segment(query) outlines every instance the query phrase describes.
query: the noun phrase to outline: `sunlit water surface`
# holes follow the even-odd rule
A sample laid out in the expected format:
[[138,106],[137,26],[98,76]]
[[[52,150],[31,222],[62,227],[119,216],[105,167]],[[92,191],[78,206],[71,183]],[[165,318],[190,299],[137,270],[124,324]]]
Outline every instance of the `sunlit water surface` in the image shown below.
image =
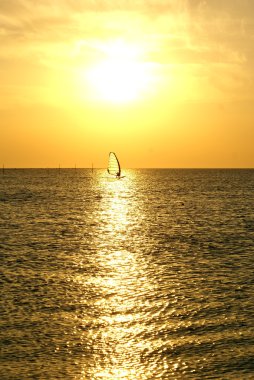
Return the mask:
[[1,341],[0,380],[50,379],[115,379],[143,380],[157,379],[254,379],[254,170],[128,170],[123,180],[109,179],[104,170],[44,170],[5,170],[0,179],[1,324],[0,337]]

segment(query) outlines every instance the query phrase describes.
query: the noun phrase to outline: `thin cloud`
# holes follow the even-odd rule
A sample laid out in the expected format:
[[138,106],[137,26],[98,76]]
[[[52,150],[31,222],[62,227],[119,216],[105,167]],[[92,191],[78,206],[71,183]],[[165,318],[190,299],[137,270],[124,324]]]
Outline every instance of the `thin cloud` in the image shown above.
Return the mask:
[[[76,65],[83,65],[99,58],[98,40],[101,43],[120,38],[130,41],[139,41],[145,48],[144,60],[152,64],[166,66],[179,65],[178,75],[184,67],[189,68],[188,72],[195,77],[206,75],[210,84],[221,89],[232,88],[232,90],[242,83],[247,83],[245,76],[241,77],[239,73],[244,66],[245,75],[252,77],[253,49],[249,41],[254,38],[254,25],[252,17],[254,6],[252,1],[222,0],[205,1],[201,0],[138,0],[134,1],[120,0],[83,1],[79,0],[46,0],[42,2],[35,2],[31,0],[2,0],[0,16],[0,41],[1,45],[0,58],[6,61],[26,62],[32,61],[42,66],[55,70],[72,68]],[[216,75],[223,76],[224,80],[216,80]]]

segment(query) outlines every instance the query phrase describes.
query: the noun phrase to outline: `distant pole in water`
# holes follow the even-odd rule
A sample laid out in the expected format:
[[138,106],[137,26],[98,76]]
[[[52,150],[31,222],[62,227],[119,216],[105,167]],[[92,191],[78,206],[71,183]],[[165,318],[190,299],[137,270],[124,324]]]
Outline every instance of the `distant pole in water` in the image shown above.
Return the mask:
[[60,174],[60,163],[59,165],[59,170],[58,168]]
[[92,164],[92,174],[93,172],[93,162]]
[[5,168],[3,163],[2,172],[4,176],[5,173]]

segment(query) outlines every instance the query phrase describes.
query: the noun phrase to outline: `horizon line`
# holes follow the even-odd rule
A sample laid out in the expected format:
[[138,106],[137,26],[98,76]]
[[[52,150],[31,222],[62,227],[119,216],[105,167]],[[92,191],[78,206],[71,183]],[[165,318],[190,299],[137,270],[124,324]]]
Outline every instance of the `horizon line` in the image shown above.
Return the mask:
[[[196,170],[194,169],[200,170],[202,169],[207,170],[211,169],[212,170],[217,169],[215,170],[236,169],[254,169],[254,167],[247,167],[240,166],[238,167],[130,167],[122,168],[122,170],[133,170],[137,169],[144,170],[150,169],[159,170],[176,170],[181,169],[188,170]],[[72,170],[90,170],[95,169],[93,170],[98,170],[107,169],[104,167],[73,167],[62,167],[58,166],[54,167],[6,167],[4,164],[2,167],[2,171],[7,170],[19,170],[32,169],[39,170],[37,169],[44,170],[63,170],[67,169]]]

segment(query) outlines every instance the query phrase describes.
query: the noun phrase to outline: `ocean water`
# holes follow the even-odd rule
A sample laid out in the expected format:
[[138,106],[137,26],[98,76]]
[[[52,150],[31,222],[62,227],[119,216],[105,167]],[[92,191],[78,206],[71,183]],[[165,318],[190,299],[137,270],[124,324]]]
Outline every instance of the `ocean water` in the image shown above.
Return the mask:
[[126,177],[120,180],[109,179],[104,170],[60,169],[12,169],[0,174],[0,229],[1,281],[0,380],[57,379],[77,380],[120,379],[137,380],[160,379],[254,379],[254,170],[125,170]]

